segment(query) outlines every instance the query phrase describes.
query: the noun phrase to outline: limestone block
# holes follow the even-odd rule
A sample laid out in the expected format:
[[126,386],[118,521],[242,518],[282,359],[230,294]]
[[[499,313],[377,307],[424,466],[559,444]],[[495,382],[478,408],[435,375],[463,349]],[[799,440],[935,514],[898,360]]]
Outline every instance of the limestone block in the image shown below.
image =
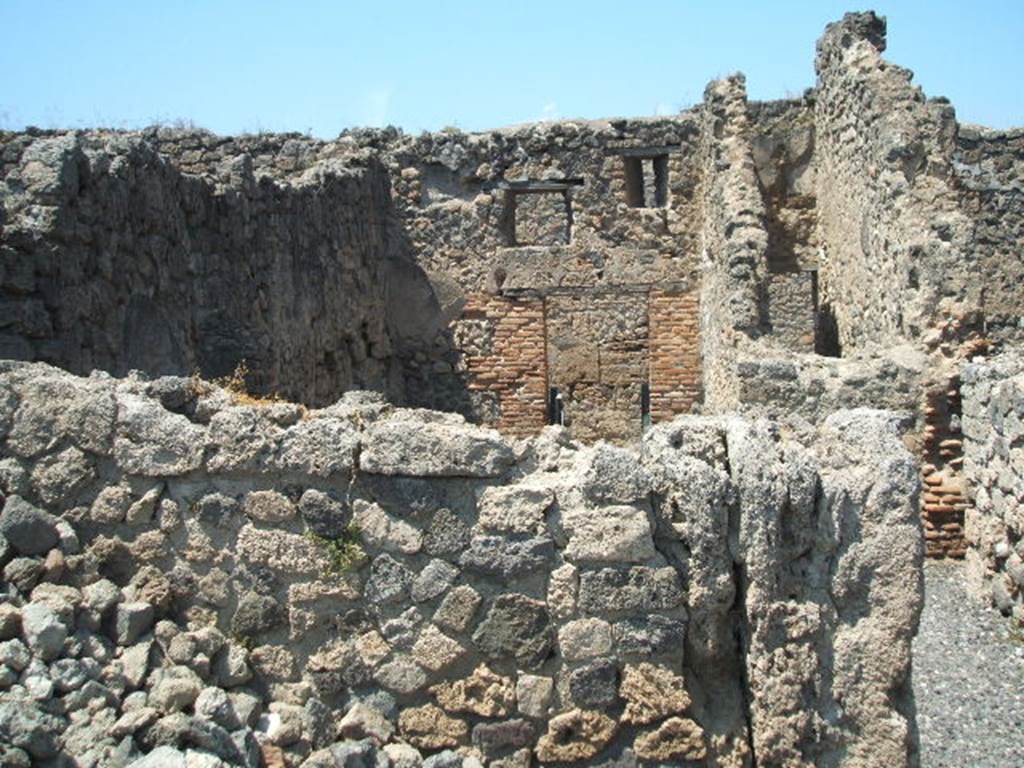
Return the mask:
[[496,431],[470,425],[458,417],[417,411],[399,411],[395,416],[371,424],[364,436],[360,464],[362,471],[376,474],[430,477],[446,476],[491,477],[499,475],[512,465],[514,458],[511,447]]

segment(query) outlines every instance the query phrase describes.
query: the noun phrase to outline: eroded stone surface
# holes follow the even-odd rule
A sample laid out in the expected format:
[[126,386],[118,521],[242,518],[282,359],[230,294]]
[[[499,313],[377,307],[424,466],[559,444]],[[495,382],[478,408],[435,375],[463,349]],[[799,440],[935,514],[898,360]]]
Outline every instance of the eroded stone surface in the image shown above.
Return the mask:
[[577,563],[596,562],[617,562],[643,563],[656,556],[647,510],[639,506],[606,505],[596,509],[572,506],[562,509],[561,520],[569,538],[565,552],[567,557]]
[[427,625],[421,632],[412,650],[413,656],[422,667],[435,672],[439,671],[453,664],[466,654],[466,648],[457,641],[446,635],[433,625]]
[[558,636],[559,649],[563,657],[569,660],[578,660],[608,654],[612,649],[612,639],[611,626],[608,622],[595,618],[589,618],[568,622],[559,629]]
[[547,656],[553,643],[552,631],[549,616],[544,603],[519,594],[504,594],[495,599],[486,615],[473,634],[473,642],[482,653],[489,657],[496,658],[511,656],[527,668],[539,666]]
[[643,613],[680,607],[683,597],[679,574],[672,568],[653,568],[637,566],[625,569],[606,568],[593,571],[584,571],[580,574],[579,603],[581,611],[593,614],[613,612]]
[[615,721],[600,712],[586,711],[576,709],[550,718],[547,733],[539,739],[536,749],[537,758],[543,762],[575,762],[592,759],[608,745],[613,737],[617,727]]
[[623,670],[619,694],[627,702],[622,718],[624,722],[639,724],[648,724],[665,717],[686,711],[690,705],[690,698],[686,691],[683,677],[666,668],[647,663],[641,663],[634,665],[627,665]]
[[515,704],[515,685],[511,679],[496,674],[483,664],[474,669],[472,676],[431,688],[431,692],[436,698],[441,707],[450,712],[463,712],[488,717],[503,717],[513,713]]
[[361,459],[361,467],[368,472],[387,475],[492,477],[500,474],[513,463],[513,455],[510,447],[497,432],[469,425],[457,417],[418,412],[409,413],[378,422],[370,426]]
[[438,707],[430,703],[422,706],[404,709],[399,716],[399,729],[405,739],[415,747],[432,750],[456,747],[467,738],[469,731],[465,721],[451,717]]
[[694,761],[705,759],[707,752],[703,738],[704,734],[703,729],[694,721],[686,718],[672,717],[660,725],[656,730],[638,735],[634,743],[634,748],[638,757],[643,760],[663,761],[684,760]]
[[479,526],[486,531],[501,533],[536,534],[545,531],[545,514],[554,500],[554,493],[548,488],[513,487],[493,486],[486,489],[481,495],[478,503],[479,515]]

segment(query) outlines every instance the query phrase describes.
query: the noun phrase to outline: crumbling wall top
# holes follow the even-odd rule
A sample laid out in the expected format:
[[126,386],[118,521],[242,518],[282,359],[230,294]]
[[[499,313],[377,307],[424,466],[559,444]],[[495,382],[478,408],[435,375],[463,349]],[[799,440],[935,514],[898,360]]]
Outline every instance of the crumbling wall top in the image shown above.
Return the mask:
[[858,42],[865,41],[881,54],[886,48],[887,25],[885,16],[877,16],[874,11],[846,13],[842,20],[828,24],[816,47],[816,69],[819,73],[830,64],[833,57],[842,56],[843,52]]

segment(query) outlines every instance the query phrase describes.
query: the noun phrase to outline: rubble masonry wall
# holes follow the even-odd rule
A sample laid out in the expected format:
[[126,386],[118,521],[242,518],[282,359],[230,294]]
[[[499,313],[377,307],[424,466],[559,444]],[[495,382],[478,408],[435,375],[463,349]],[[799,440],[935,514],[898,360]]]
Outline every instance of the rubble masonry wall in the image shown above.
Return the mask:
[[[324,749],[390,759],[455,749],[488,765],[647,763],[690,765],[910,765],[915,753],[909,645],[921,604],[917,471],[889,413],[865,410],[836,413],[806,445],[784,440],[772,423],[734,418],[683,417],[650,429],[638,450],[573,443],[559,427],[518,442],[449,414],[392,408],[377,396],[355,392],[321,411],[281,402],[239,406],[236,394],[185,378],[78,378],[48,366],[6,363],[0,376],[0,478],[5,592],[0,610],[0,683],[5,689],[0,726],[40,757],[77,750],[107,766],[118,755],[197,744],[238,762],[259,747],[287,765],[327,765]],[[36,677],[82,669],[41,701]],[[17,724],[37,722],[34,741]]]
[[967,364],[962,373],[962,423],[964,443],[964,474],[967,480],[971,503],[965,515],[968,573],[974,587],[1005,614],[1013,614],[1016,619],[1024,618],[1024,457],[1021,446],[1024,435],[1024,361],[1016,354],[1009,354],[986,361]]

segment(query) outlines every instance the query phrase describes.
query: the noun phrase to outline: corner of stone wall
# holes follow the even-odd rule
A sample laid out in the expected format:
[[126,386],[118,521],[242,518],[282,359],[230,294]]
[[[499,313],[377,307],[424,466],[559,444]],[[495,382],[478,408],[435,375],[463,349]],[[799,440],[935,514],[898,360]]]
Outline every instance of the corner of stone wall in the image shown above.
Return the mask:
[[969,244],[973,226],[960,208],[952,173],[956,129],[955,112],[945,99],[927,99],[919,86],[912,84],[913,73],[881,58],[885,47],[885,20],[872,13],[850,14],[827,28],[817,47],[816,130],[818,161],[818,204],[820,240],[826,250],[820,275],[820,297],[835,316],[843,350],[920,338],[943,317],[964,305],[978,305],[981,299],[968,265],[975,258]]

